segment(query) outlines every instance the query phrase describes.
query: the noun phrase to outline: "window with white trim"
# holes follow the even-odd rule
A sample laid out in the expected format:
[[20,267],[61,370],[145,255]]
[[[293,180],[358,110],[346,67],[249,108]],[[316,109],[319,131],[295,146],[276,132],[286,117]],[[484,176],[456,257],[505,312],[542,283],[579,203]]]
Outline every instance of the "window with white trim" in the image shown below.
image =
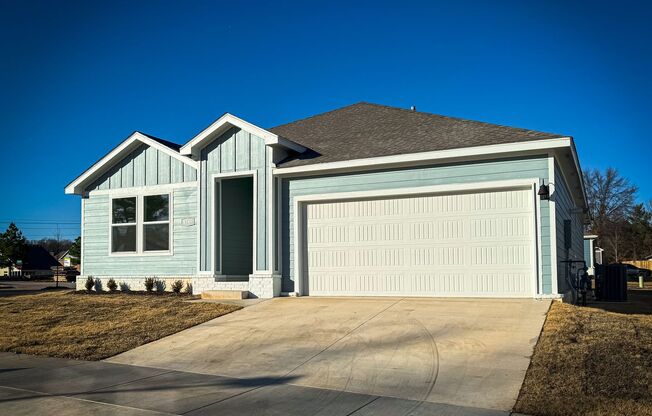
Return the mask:
[[111,236],[110,253],[115,254],[170,253],[171,224],[170,219],[170,193],[140,196],[119,197],[111,199]]
[[147,252],[152,251],[169,251],[170,232],[169,209],[169,194],[163,194],[161,195],[152,195],[144,196],[143,211],[144,211],[143,220],[143,251]]
[[111,252],[116,253],[135,253],[137,250],[137,197],[129,197],[127,198],[116,198],[112,200],[111,221]]

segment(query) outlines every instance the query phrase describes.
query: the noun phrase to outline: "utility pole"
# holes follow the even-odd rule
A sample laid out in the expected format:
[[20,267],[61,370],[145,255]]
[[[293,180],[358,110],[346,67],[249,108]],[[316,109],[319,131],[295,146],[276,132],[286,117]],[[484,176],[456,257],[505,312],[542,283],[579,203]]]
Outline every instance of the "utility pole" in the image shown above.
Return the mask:
[[[58,288],[59,286],[59,268],[60,266],[59,259],[56,259],[57,261],[55,278],[56,284],[55,282],[55,287]],[[57,242],[57,253],[54,254],[57,255],[60,250],[60,237],[61,237],[60,233],[59,224],[57,224],[57,230],[56,234]]]

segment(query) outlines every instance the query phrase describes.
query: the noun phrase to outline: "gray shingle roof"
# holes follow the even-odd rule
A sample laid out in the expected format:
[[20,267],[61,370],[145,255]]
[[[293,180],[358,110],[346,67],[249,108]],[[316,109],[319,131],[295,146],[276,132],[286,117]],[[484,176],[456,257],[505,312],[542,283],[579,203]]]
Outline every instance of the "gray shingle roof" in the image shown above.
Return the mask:
[[155,136],[151,135],[142,132],[138,132],[141,134],[165,146],[178,152],[182,146],[179,144],[163,139],[159,138]]
[[279,165],[283,167],[298,166],[319,163],[451,149],[534,140],[557,138],[567,136],[492,124],[362,102],[328,112],[272,128],[267,130],[312,149],[299,158],[289,159]]

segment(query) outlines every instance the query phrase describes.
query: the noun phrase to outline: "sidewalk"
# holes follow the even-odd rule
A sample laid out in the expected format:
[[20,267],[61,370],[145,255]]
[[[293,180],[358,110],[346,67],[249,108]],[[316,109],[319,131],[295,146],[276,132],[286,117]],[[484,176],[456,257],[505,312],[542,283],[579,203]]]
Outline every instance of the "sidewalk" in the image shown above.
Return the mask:
[[290,385],[291,378],[262,377],[250,379],[240,379],[102,362],[90,362],[0,353],[0,414],[17,415],[117,415],[122,416],[151,415],[324,415],[412,415],[416,416],[435,415],[453,416],[470,415],[508,415],[508,412],[454,406]]

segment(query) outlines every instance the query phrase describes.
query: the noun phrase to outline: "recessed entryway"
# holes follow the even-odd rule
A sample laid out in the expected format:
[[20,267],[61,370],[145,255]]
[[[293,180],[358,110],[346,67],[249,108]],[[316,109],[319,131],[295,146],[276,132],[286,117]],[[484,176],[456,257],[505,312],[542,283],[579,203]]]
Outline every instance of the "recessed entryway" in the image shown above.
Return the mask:
[[220,241],[216,246],[220,250],[221,268],[221,274],[230,279],[246,279],[253,271],[253,257],[254,237],[253,230],[254,218],[253,177],[249,176],[220,179],[215,184],[218,191],[219,209],[216,216],[219,220],[215,225],[219,230]]

